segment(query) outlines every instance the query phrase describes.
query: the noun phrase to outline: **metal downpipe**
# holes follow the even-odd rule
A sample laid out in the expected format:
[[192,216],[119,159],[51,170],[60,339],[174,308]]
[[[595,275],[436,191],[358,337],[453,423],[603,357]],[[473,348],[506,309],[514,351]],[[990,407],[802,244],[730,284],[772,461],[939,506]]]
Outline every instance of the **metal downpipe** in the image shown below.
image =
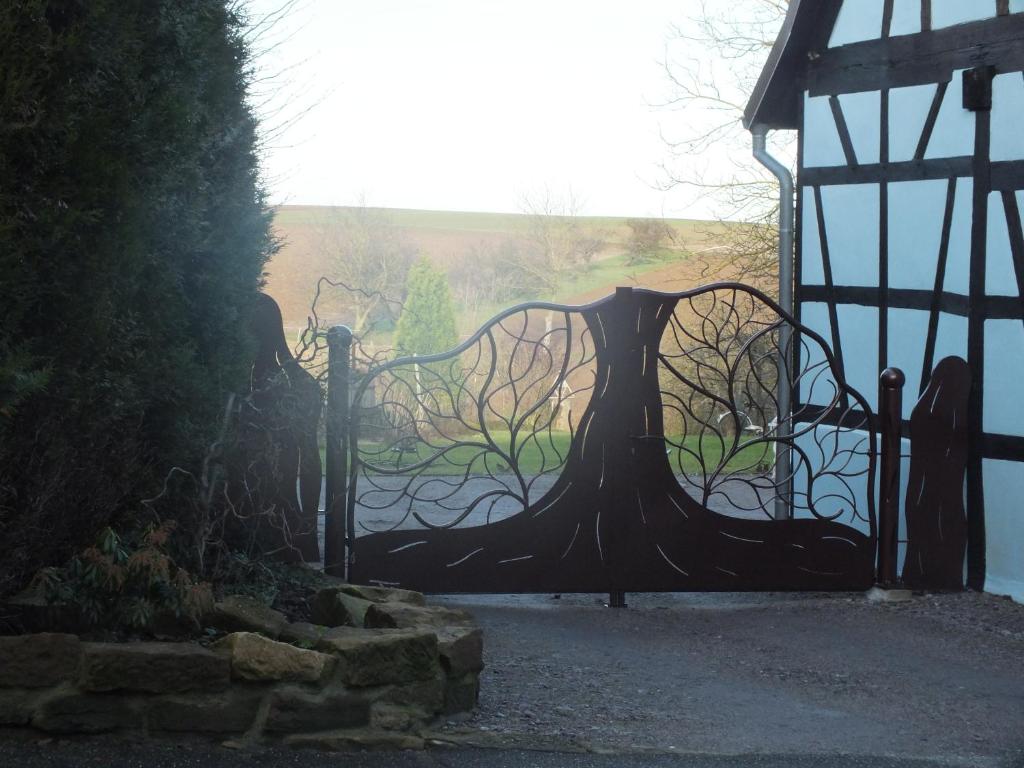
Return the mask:
[[[771,172],[780,183],[778,260],[779,268],[779,303],[786,312],[793,314],[794,225],[794,180],[789,168],[780,162],[767,151],[767,126],[758,123],[751,128],[753,151],[754,158]],[[785,482],[785,490],[777,493],[774,505],[774,519],[787,519],[792,516],[791,497],[791,454],[786,442],[792,432],[790,371],[795,369],[795,355],[791,347],[792,329],[788,323],[783,323],[780,328],[779,341],[781,352],[778,363],[779,373],[777,392],[778,411],[776,432],[778,440],[776,444],[776,487]]]

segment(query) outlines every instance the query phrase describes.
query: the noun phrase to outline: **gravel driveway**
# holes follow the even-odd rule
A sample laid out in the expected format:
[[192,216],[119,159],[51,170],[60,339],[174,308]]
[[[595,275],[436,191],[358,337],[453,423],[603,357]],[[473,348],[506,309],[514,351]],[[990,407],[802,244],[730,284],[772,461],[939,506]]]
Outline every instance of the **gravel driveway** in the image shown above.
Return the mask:
[[993,596],[975,593],[923,596],[902,604],[869,604],[862,594],[751,594],[630,595],[628,610],[607,609],[594,595],[445,597],[443,603],[470,609],[484,628],[486,661],[479,712],[467,722],[449,724],[444,733],[455,742],[473,745],[524,745],[628,751],[787,754],[840,754],[954,759],[959,764],[980,766],[1024,762],[1024,606]]

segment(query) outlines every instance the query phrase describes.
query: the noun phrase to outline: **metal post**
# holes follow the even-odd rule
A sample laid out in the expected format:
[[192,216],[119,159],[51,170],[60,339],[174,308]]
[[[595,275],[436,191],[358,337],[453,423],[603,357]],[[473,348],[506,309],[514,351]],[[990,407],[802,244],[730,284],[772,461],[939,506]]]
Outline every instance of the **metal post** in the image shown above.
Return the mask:
[[902,392],[905,381],[904,373],[898,368],[888,368],[880,375],[880,398],[879,409],[881,442],[881,456],[879,516],[879,543],[877,580],[879,587],[890,588],[897,585],[897,559],[902,437]]
[[[779,304],[788,313],[792,314],[794,309],[793,269],[794,217],[795,208],[793,176],[789,169],[767,151],[767,126],[759,124],[751,127],[753,143],[753,156],[775,176],[780,186],[779,242],[778,251],[779,273]],[[791,347],[792,328],[784,321],[779,330],[780,353],[778,363],[776,448],[775,473],[776,495],[773,514],[776,519],[787,519],[792,516],[791,491],[791,456],[789,446],[786,441],[792,434],[791,413],[791,398],[792,382],[790,378],[791,366],[798,365]]]
[[778,413],[776,417],[775,450],[775,497],[772,514],[777,521],[792,518],[792,466],[790,448],[786,441],[792,436],[791,394],[792,382],[790,372],[794,364],[791,346],[792,330],[788,323],[782,322],[779,331],[780,352],[778,361],[777,400]]
[[334,326],[327,333],[328,349],[328,380],[326,435],[325,543],[324,570],[329,575],[345,578],[346,552],[346,517],[349,423],[349,380],[352,331],[344,326]]

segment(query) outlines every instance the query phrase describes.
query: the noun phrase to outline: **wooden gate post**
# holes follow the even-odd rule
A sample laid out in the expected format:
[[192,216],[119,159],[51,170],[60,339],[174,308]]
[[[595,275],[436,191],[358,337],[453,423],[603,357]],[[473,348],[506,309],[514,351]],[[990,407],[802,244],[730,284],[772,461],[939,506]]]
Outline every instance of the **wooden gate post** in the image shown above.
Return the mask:
[[880,394],[879,411],[881,442],[881,454],[879,514],[879,548],[876,582],[883,588],[896,587],[897,579],[898,536],[902,435],[902,392],[906,377],[899,368],[888,368],[880,375]]
[[326,449],[325,528],[324,569],[328,575],[346,578],[346,515],[349,426],[350,422],[349,403],[349,383],[352,331],[344,326],[334,326],[327,333],[328,350]]

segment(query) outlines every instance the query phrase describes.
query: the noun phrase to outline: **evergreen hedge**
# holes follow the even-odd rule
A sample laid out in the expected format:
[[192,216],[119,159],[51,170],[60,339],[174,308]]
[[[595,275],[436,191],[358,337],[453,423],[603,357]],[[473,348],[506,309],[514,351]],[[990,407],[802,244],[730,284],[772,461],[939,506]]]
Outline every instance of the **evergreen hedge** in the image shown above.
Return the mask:
[[174,465],[194,469],[212,438],[227,392],[245,387],[250,353],[246,319],[273,244],[258,171],[256,121],[246,101],[249,57],[241,20],[223,0],[8,0],[0,5],[0,594],[18,586],[40,566],[62,559],[111,522],[126,522]]

